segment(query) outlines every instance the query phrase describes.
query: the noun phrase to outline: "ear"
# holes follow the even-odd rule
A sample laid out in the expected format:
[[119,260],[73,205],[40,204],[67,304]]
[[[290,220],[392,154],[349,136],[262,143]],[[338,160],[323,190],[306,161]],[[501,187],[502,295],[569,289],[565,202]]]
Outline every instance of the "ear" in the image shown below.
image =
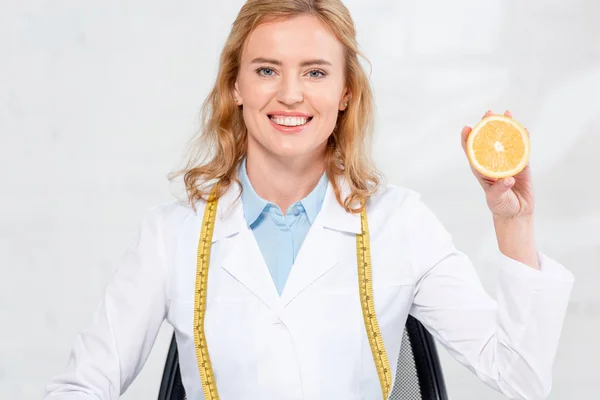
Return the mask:
[[340,101],[339,106],[339,111],[344,111],[348,106],[348,104],[351,98],[351,94],[348,88],[344,88],[344,93]]
[[243,103],[240,93],[238,83],[238,82],[236,79],[234,86],[233,94],[234,100],[238,106],[242,105]]

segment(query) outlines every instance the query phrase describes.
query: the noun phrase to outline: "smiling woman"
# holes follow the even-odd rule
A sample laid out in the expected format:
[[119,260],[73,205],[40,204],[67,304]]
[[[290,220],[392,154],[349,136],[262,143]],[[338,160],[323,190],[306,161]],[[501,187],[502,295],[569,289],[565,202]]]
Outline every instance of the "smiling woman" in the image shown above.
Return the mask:
[[[183,174],[192,201],[208,198],[210,186],[205,184],[220,180],[222,194],[236,180],[237,166],[242,159],[247,158],[247,169],[251,178],[260,171],[269,175],[279,188],[300,187],[300,195],[307,196],[325,170],[338,200],[349,211],[358,211],[365,200],[377,190],[380,178],[370,159],[370,140],[372,136],[373,98],[367,76],[360,64],[354,24],[346,7],[339,1],[299,1],[249,1],[242,8],[223,49],[217,80],[203,108],[203,124],[202,135]],[[348,197],[342,200],[336,177],[344,177],[350,189]],[[273,197],[269,189],[253,181],[254,188],[265,198]],[[290,202],[282,200],[278,205],[285,210]],[[288,169],[291,159],[294,163],[294,172]]]
[[[369,142],[372,133],[373,101],[367,76],[359,63],[355,29],[349,12],[339,0],[249,0],[241,9],[222,52],[216,82],[204,105],[202,133],[183,175],[189,199],[149,210],[138,238],[113,275],[91,327],[77,337],[68,370],[48,384],[47,399],[117,399],[141,370],[164,319],[174,327],[182,382],[188,399],[264,399],[387,399],[394,385],[405,324],[410,313],[459,361],[490,386],[513,399],[545,398],[550,389],[554,358],[574,277],[562,265],[538,252],[533,235],[533,195],[529,167],[512,177],[495,181],[473,172],[484,190],[498,239],[500,275],[497,302],[484,291],[469,258],[454,247],[451,236],[413,190],[382,183],[370,160]],[[465,150],[471,128],[464,127],[460,137]]]

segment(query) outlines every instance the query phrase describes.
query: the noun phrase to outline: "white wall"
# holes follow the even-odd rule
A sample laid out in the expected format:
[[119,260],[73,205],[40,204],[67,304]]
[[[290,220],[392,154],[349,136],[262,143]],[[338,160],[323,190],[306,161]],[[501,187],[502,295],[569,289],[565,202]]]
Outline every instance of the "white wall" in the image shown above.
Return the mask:
[[[38,399],[47,380],[64,367],[75,333],[87,326],[114,263],[133,238],[142,212],[148,207],[171,199],[165,175],[180,164],[185,147],[194,130],[196,113],[214,78],[217,56],[242,0],[168,2],[152,0],[87,2],[70,0],[0,0],[0,399]],[[594,0],[551,1],[411,0],[347,1],[356,20],[364,50],[373,64],[373,79],[378,105],[377,160],[391,182],[419,190],[454,235],[457,245],[471,256],[487,288],[493,293],[495,271],[486,265],[486,255],[495,247],[493,228],[481,190],[471,174],[459,143],[461,126],[474,124],[487,109],[513,111],[514,117],[530,128],[533,142],[532,166],[537,192],[537,235],[539,247],[571,268],[577,279],[557,359],[552,399],[596,398],[600,353],[600,201],[598,152],[600,144],[600,4]],[[123,399],[155,399],[170,333],[166,325],[144,370]],[[443,363],[452,399],[500,399],[442,351]]]

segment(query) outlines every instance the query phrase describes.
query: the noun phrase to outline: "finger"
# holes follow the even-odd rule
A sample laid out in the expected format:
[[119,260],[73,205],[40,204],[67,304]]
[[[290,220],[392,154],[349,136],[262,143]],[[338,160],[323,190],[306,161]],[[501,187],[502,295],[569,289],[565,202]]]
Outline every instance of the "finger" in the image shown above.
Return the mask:
[[466,151],[466,145],[468,137],[472,129],[472,128],[468,126],[464,126],[461,132],[461,144],[464,150]]
[[492,110],[488,110],[484,115],[483,118],[485,118],[489,116],[493,115],[493,111]]
[[513,186],[516,181],[514,177],[507,177],[499,180],[503,182],[501,182],[504,186],[509,188]]
[[485,190],[494,185],[497,181],[496,179],[490,178],[487,177],[483,175],[474,168],[471,168],[475,177]]
[[523,170],[518,173],[513,177],[516,179],[523,180],[531,180],[531,169],[529,163],[528,163]]
[[504,116],[506,116],[510,118],[512,118],[512,114],[508,109],[506,112],[505,110]]
[[477,172],[477,176],[481,179],[481,181],[488,185],[493,185],[499,180],[495,178],[490,178],[486,176],[481,174],[482,173]]
[[488,188],[487,193],[488,199],[492,200],[499,199],[514,186],[515,180],[512,176],[507,178],[499,179]]
[[525,130],[527,133],[528,137],[530,137],[530,133],[528,129],[526,127]]

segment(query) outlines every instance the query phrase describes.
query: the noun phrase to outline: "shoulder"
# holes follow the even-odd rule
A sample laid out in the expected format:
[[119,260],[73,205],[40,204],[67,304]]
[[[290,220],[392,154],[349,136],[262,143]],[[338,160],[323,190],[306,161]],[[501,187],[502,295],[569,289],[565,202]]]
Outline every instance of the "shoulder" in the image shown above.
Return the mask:
[[163,225],[171,225],[180,223],[189,218],[196,217],[199,213],[201,214],[205,204],[196,203],[196,209],[195,211],[191,204],[178,200],[173,200],[168,202],[149,207],[146,212],[144,218],[147,220],[154,221]]
[[411,255],[412,261],[417,269],[416,276],[421,276],[440,260],[456,251],[455,250],[451,235],[431,208],[425,204],[420,193],[410,189],[392,185],[388,185],[379,190],[370,200],[370,206],[367,210],[369,226],[375,237],[386,243],[389,249],[393,249],[393,253],[400,253],[404,250]]
[[389,226],[393,226],[394,229],[401,229],[413,235],[418,231],[444,230],[441,223],[436,215],[425,203],[420,193],[414,190],[400,186],[387,184],[387,185],[382,184],[376,193],[369,200],[368,207],[369,223],[375,228]]
[[206,203],[200,201],[196,203],[194,207],[190,204],[180,200],[174,200],[160,204],[147,208],[145,213],[142,218],[142,229],[149,229],[156,230],[158,236],[164,241],[168,241],[179,236],[188,229],[196,229],[201,222],[204,209]]
[[376,193],[370,197],[368,204],[368,210],[369,214],[378,215],[385,217],[391,217],[403,215],[405,216],[413,212],[419,203],[421,203],[421,194],[411,189],[400,186],[388,184],[381,184]]

